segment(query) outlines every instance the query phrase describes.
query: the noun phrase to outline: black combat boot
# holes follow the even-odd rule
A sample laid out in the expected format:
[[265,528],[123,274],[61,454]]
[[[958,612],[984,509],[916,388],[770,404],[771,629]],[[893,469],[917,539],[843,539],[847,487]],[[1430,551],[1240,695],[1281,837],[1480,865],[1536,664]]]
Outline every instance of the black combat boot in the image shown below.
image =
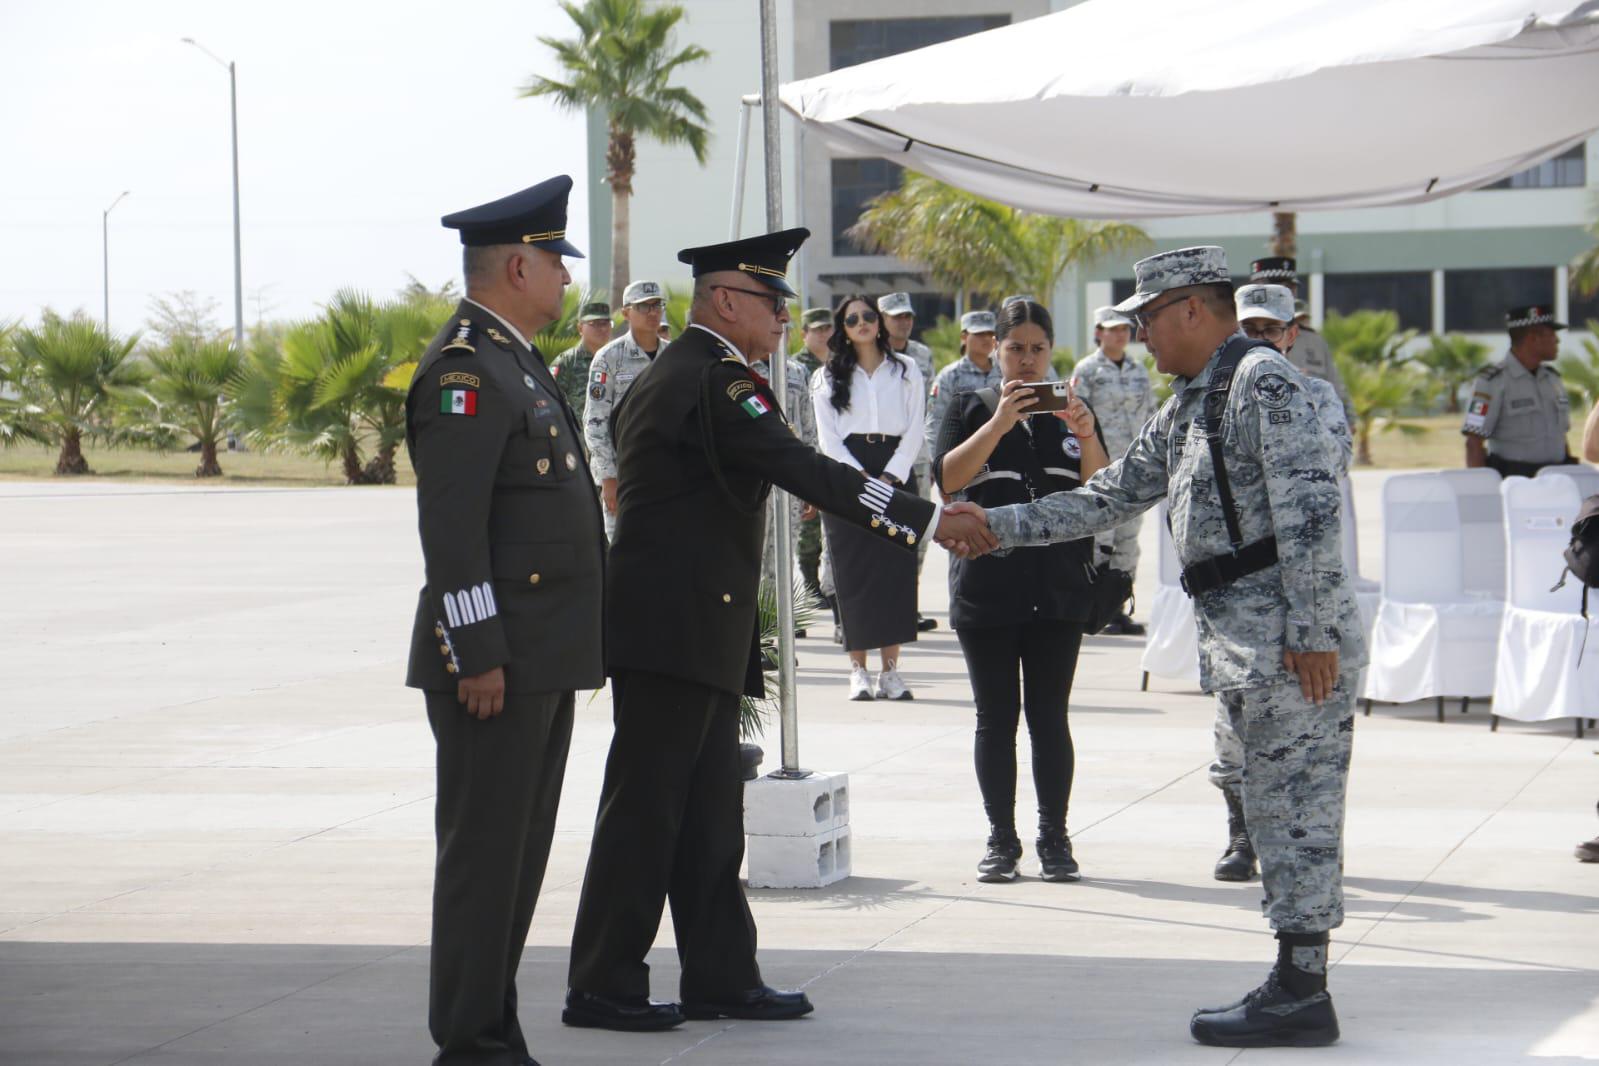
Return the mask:
[[1035,845],[1035,853],[1039,859],[1041,879],[1048,882],[1072,882],[1080,880],[1080,868],[1074,858],[1070,839],[1064,830],[1041,830]]
[[1199,1043],[1214,1046],[1245,1048],[1290,1046],[1295,1047],[1327,1046],[1338,1041],[1340,1034],[1336,1015],[1326,984],[1328,933],[1278,933],[1279,959],[1263,984],[1236,1003],[1222,1008],[1199,1010],[1190,1021],[1191,1034]]
[[996,883],[1014,881],[1018,875],[1018,863],[1023,851],[1016,830],[994,828],[989,835],[986,852],[978,867],[978,881]]
[[1226,851],[1217,862],[1214,869],[1214,876],[1217,880],[1233,882],[1251,881],[1256,875],[1256,856],[1249,839],[1241,796],[1236,788],[1224,788],[1223,792],[1228,809],[1229,839]]

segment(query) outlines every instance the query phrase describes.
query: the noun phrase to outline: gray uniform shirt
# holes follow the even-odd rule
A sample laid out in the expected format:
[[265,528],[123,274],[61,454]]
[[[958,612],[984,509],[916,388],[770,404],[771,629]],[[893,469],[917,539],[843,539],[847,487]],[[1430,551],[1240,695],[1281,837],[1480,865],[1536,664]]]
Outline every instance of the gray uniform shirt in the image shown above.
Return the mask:
[[1461,432],[1486,438],[1489,453],[1509,461],[1557,464],[1566,458],[1570,416],[1569,399],[1557,370],[1549,363],[1540,364],[1535,373],[1527,370],[1512,353],[1502,360],[1482,369],[1476,377]]
[[651,356],[640,347],[631,334],[627,333],[603,346],[595,355],[588,374],[588,393],[584,409],[585,435],[588,445],[591,471],[596,482],[618,476],[614,442],[611,435],[610,416],[615,405],[627,391],[640,372],[650,364]]
[[968,356],[963,355],[959,360],[943,368],[933,379],[925,421],[927,441],[936,442],[939,429],[947,412],[961,394],[976,391],[986,387],[1001,388],[1002,377],[997,361],[991,358],[989,370],[981,370]]
[[1118,364],[1098,349],[1074,367],[1071,379],[1076,394],[1092,408],[1103,435],[1109,456],[1115,458],[1125,451],[1157,408],[1150,378],[1144,366],[1126,353]]
[[[1283,651],[1339,651],[1341,673],[1366,663],[1366,647],[1355,599],[1342,558],[1337,451],[1303,377],[1276,350],[1262,345],[1250,351],[1237,366],[1223,423],[1223,454],[1245,543],[1275,535],[1280,562],[1195,598],[1202,688],[1210,692],[1258,687],[1291,679],[1282,662]],[[1203,371],[1193,380],[1176,379],[1173,396],[1142,429],[1125,454],[1077,490],[1053,494],[1035,503],[989,510],[988,520],[1003,549],[1072,540],[1121,524],[1168,496],[1171,531],[1178,558],[1185,565],[1227,553],[1230,545],[1200,415],[1218,349]]]
[[[921,342],[911,339],[901,353],[910,357],[921,372],[923,382],[928,384],[929,390],[934,379],[933,368],[933,355],[931,349]],[[922,449],[915,461],[915,465],[926,468],[930,463],[930,450],[932,437],[925,434]],[[920,490],[925,493],[929,490],[925,483]]]
[[1302,326],[1295,343],[1286,354],[1288,361],[1303,373],[1327,381],[1332,385],[1350,423],[1354,421],[1352,405],[1348,393],[1326,341],[1320,334]]

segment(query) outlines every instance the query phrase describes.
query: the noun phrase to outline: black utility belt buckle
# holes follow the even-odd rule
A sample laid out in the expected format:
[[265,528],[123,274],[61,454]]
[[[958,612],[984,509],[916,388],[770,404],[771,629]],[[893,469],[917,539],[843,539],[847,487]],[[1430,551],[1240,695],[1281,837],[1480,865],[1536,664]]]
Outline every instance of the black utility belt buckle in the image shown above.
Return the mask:
[[1224,583],[1225,579],[1222,571],[1215,558],[1202,560],[1184,569],[1179,578],[1180,586],[1188,597],[1192,598],[1199,592],[1207,591]]

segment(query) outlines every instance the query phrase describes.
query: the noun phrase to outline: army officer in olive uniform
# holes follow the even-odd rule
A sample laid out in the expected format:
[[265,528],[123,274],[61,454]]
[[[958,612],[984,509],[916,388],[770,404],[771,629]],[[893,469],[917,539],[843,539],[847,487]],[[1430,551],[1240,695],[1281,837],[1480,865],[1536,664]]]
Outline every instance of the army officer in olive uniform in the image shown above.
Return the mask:
[[1553,309],[1547,305],[1512,308],[1505,315],[1511,349],[1504,359],[1481,369],[1475,379],[1463,424],[1467,467],[1491,467],[1503,476],[1534,476],[1544,466],[1574,463],[1566,441],[1570,426],[1570,401],[1554,363],[1559,353],[1558,331],[1567,326],[1555,320]]
[[574,691],[602,685],[603,536],[599,510],[581,447],[581,425],[528,337],[558,317],[568,276],[561,257],[582,254],[563,239],[570,177],[560,176],[495,202],[447,216],[442,224],[459,231],[464,251],[466,296],[421,360],[407,396],[407,441],[416,474],[420,532],[426,575],[417,610],[407,684],[422,689],[437,748],[436,854],[428,1025],[439,1050],[436,1066],[523,1066],[532,1061],[518,1021],[515,976],[545,870],[573,723]]
[[[788,321],[786,267],[809,231],[797,229],[679,253],[696,276],[690,324],[639,376],[612,416],[619,474],[619,508],[606,591],[607,670],[614,679],[615,727],[574,934],[565,1021],[573,1025],[623,1029],[666,1029],[688,1018],[783,1019],[810,1013],[805,995],[767,988],[756,963],[756,931],[739,876],[744,847],[738,731],[739,695],[763,693],[755,618],[766,498],[773,483],[910,551],[927,536],[985,551],[992,543],[978,517],[944,514],[933,504],[818,454],[795,437],[772,392],[747,365],[772,354]],[[646,958],[669,897],[681,964],[681,1004],[650,1002]]]

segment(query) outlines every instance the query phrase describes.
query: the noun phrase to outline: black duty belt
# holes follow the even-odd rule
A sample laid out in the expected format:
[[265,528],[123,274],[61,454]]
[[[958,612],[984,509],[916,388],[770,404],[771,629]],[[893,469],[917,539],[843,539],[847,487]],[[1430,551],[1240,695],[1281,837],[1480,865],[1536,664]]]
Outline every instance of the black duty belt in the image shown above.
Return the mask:
[[1180,580],[1181,588],[1191,597],[1229,584],[1244,576],[1265,569],[1278,561],[1277,543],[1274,535],[1245,545],[1234,552],[1202,560],[1184,568]]

